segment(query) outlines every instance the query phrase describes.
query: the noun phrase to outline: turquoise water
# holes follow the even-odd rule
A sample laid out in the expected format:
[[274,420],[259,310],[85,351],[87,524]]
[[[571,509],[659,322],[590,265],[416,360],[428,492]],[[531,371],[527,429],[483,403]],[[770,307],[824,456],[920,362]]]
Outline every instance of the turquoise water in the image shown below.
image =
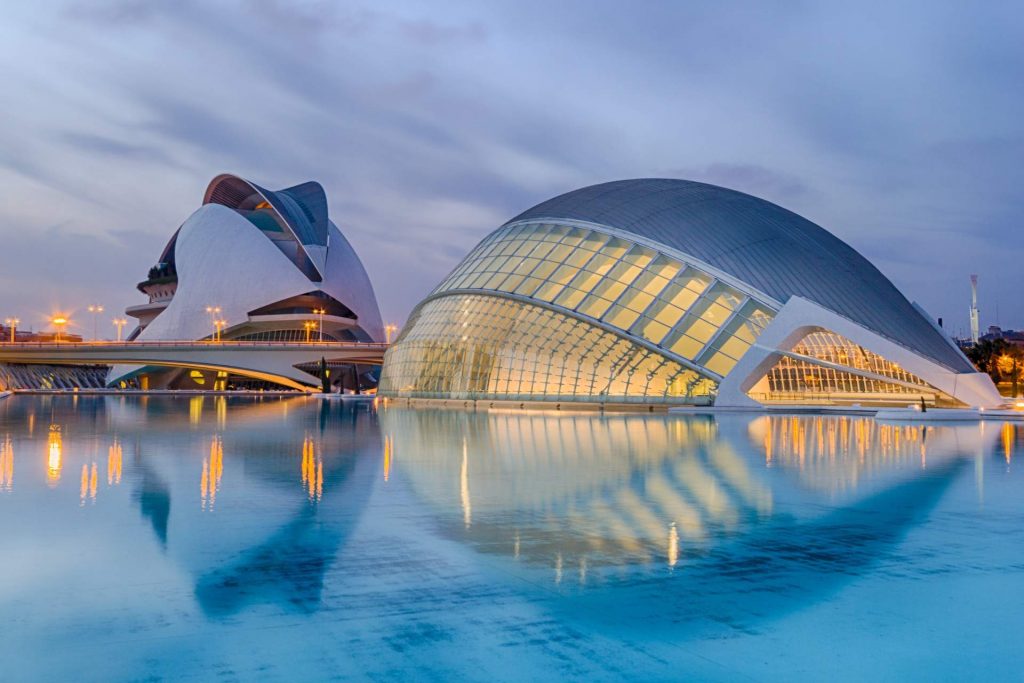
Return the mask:
[[0,403],[0,678],[6,680],[549,680],[566,678],[664,680],[961,680],[1020,679],[1024,660],[1024,485],[1020,429],[996,422],[933,426],[889,425],[858,417],[723,415],[609,415],[524,412],[470,413],[346,405],[306,398],[266,399],[15,396]]

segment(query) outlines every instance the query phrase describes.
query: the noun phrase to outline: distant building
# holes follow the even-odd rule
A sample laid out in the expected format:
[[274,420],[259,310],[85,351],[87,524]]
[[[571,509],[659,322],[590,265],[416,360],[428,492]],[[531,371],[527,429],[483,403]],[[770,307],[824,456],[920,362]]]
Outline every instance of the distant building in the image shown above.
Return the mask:
[[642,179],[607,183],[573,191],[542,203],[506,223],[478,244],[415,310],[386,357],[379,388],[382,396],[515,403],[759,406],[765,404],[933,402],[993,406],[1003,402],[989,376],[978,371],[943,331],[861,255],[824,229],[781,207],[748,195],[708,184],[668,179]]
[[1017,346],[1024,347],[1024,331],[1019,331],[1010,329],[1004,330],[998,326],[989,326],[987,333],[979,337],[980,341],[989,341],[1002,340],[1012,345]]
[[[15,341],[19,343],[31,342],[46,343],[51,343],[57,341],[55,332],[35,332],[30,330],[26,331],[19,328],[15,328]],[[83,342],[83,337],[79,335],[62,332],[59,339],[63,343],[79,343]],[[10,328],[0,324],[0,343],[11,341],[11,332]]]

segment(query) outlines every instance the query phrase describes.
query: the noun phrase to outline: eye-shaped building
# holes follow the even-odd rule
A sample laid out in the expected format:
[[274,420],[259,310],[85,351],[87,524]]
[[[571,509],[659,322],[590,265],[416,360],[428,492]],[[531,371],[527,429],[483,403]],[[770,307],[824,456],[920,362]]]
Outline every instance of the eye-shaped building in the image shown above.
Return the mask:
[[414,311],[385,361],[379,392],[394,397],[526,402],[748,406],[773,403],[894,404],[924,401],[948,405],[997,406],[1003,402],[987,374],[979,373],[943,331],[860,254],[821,227],[772,203],[722,187],[673,179],[637,179],[600,184],[564,194],[525,211],[485,238]]
[[[322,335],[324,341],[384,341],[383,325],[372,285],[360,260],[337,226],[329,219],[326,195],[320,183],[310,182],[273,192],[235,175],[219,175],[208,186],[202,204],[173,235],[147,279],[137,286],[150,300],[125,311],[140,322],[129,338],[138,341],[206,340],[218,332],[223,340],[250,341],[304,341],[311,332],[305,325],[316,320],[315,339]],[[189,388],[194,384],[210,386],[203,373],[146,368],[155,385]],[[107,381],[113,384],[138,374],[143,368],[114,366]],[[323,316],[313,315],[312,310],[324,310]]]

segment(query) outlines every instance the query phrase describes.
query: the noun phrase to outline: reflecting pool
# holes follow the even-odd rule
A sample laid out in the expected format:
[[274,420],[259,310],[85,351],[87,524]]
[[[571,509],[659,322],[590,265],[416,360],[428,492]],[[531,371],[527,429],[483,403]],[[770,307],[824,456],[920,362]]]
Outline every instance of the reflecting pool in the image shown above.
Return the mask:
[[1020,678],[1024,619],[1024,478],[1016,460],[1024,447],[1024,429],[1009,423],[883,424],[862,416],[666,415],[418,410],[297,398],[15,397],[0,402],[0,680],[318,680],[329,679],[534,680],[584,677],[600,679],[811,680]]

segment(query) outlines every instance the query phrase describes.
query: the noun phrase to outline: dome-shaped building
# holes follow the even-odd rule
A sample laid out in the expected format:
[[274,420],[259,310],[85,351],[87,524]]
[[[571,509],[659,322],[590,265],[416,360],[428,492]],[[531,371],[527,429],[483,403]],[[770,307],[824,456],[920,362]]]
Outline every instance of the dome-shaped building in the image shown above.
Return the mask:
[[496,401],[755,406],[770,403],[935,403],[992,406],[1002,402],[989,376],[977,372],[955,344],[864,257],[824,229],[790,211],[750,195],[702,183],[670,179],[641,179],[605,183],[566,193],[527,210],[485,238],[415,310],[386,359],[380,389],[384,396]]
[[[384,341],[383,325],[372,285],[359,257],[329,216],[326,194],[320,183],[308,182],[279,191],[271,191],[234,175],[223,174],[209,183],[202,205],[174,233],[148,277],[137,286],[150,300],[125,311],[140,322],[128,339],[141,341],[202,340],[218,335],[225,341],[303,341],[312,333],[307,324],[317,322],[312,334],[326,341]],[[114,366],[107,379],[112,384],[146,373],[150,385],[192,389],[222,383],[200,371]]]

